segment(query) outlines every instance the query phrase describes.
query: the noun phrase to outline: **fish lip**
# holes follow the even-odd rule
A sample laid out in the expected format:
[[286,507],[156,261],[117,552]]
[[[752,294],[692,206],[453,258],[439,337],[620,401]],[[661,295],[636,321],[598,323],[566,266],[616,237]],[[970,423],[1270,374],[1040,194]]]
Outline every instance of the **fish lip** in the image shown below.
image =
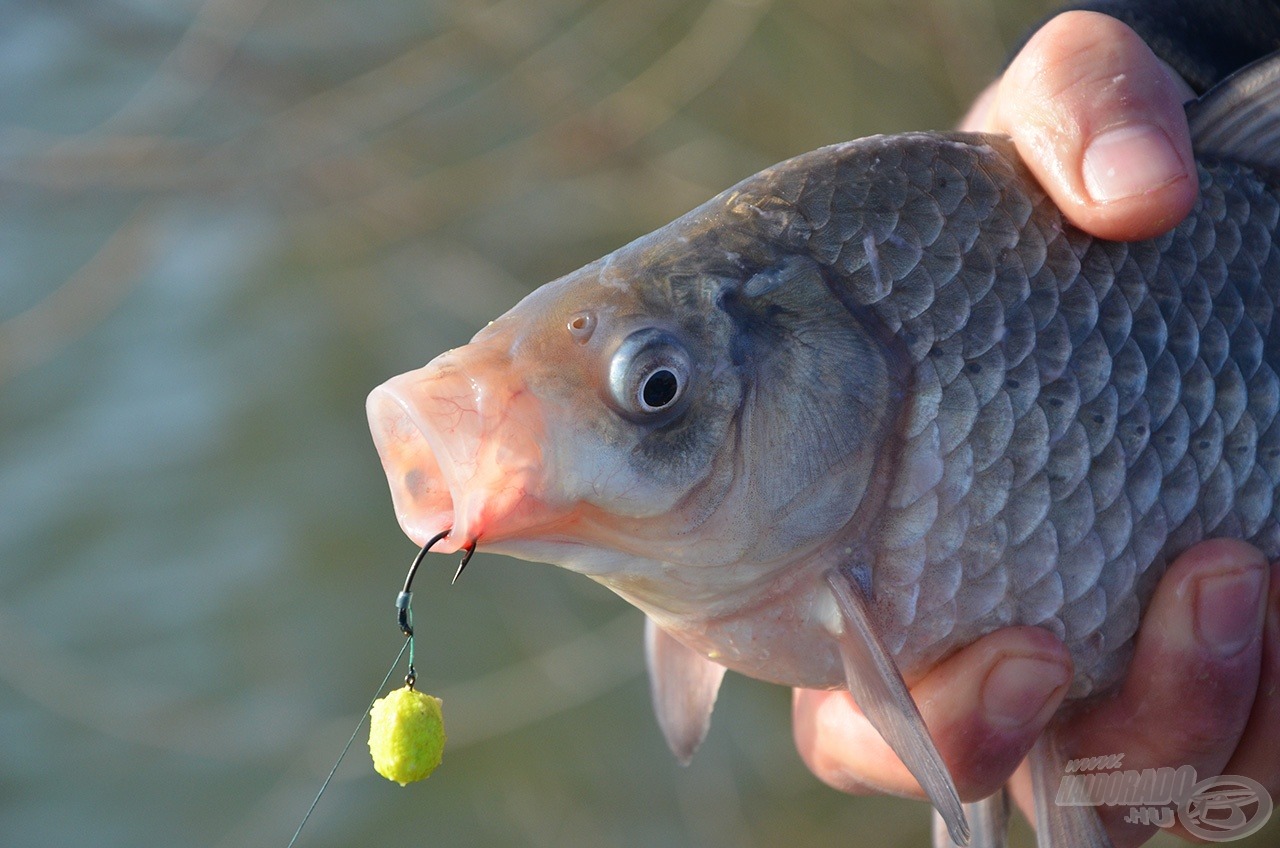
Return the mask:
[[[447,529],[449,533],[433,547],[433,552],[452,553],[474,543],[455,507],[459,500],[458,468],[454,457],[438,431],[429,424],[413,402],[396,391],[396,383],[411,378],[413,374],[404,374],[389,380],[371,391],[365,404],[371,432],[388,480],[398,523],[407,536],[419,545]],[[410,442],[415,436],[425,444],[428,460],[435,468],[426,468],[426,474],[443,483],[447,490],[448,506],[432,510],[413,509],[410,497],[413,484],[407,478],[424,473],[422,468],[415,466],[397,480],[398,470],[394,464],[395,441]],[[406,429],[405,424],[413,429],[406,439],[402,435]]]

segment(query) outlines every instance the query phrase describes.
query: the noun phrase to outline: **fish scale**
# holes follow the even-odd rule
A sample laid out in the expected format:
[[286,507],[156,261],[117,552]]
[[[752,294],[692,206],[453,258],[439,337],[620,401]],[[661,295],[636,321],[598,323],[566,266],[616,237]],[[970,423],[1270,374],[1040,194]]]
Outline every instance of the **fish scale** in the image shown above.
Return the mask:
[[[672,223],[534,292],[460,348],[373,391],[367,409],[401,524],[413,537],[560,564],[595,578],[646,613],[646,658],[659,726],[677,758],[687,763],[704,737],[726,667],[786,686],[844,688],[936,805],[935,845],[1001,845],[1004,793],[964,806],[907,687],[951,653],[1009,624],[1039,626],[1063,639],[1074,660],[1073,699],[1105,691],[1124,675],[1143,608],[1170,559],[1203,537],[1228,536],[1251,541],[1272,559],[1279,558],[1280,332],[1274,312],[1280,285],[1280,53],[1234,75],[1187,108],[1201,191],[1190,217],[1162,237],[1126,244],[1096,240],[1069,225],[1034,181],[1007,137],[921,133],[858,140],[802,155],[749,178]],[[1110,845],[1092,808],[1053,803],[1073,743],[1058,715],[1029,753],[1039,843],[1047,848]]]
[[761,176],[760,186],[740,186],[743,195],[786,196],[791,168],[809,175],[794,208],[821,226],[789,230],[820,263],[837,272],[847,304],[880,322],[910,363],[909,407],[900,423],[904,438],[892,489],[878,520],[872,578],[875,616],[882,637],[907,676],[994,628],[1017,624],[1045,626],[1065,641],[1077,665],[1071,696],[1083,696],[1113,684],[1125,668],[1139,616],[1168,560],[1195,541],[1214,534],[1246,538],[1273,558],[1280,554],[1280,527],[1273,510],[1280,469],[1277,379],[1280,340],[1272,291],[1280,282],[1280,255],[1273,234],[1280,211],[1278,192],[1249,169],[1233,163],[1200,163],[1201,198],[1189,217],[1172,232],[1145,244],[1095,240],[1069,226],[1027,173],[1008,142],[959,135],[913,134],[859,142],[823,153],[841,158],[834,168],[818,169],[803,156]]

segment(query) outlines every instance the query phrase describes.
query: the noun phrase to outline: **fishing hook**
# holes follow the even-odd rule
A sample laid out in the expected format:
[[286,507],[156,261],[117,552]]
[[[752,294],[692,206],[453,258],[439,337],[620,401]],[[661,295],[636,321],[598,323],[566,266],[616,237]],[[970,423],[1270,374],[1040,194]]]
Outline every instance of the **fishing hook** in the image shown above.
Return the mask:
[[[378,695],[387,684],[407,650],[409,657],[408,672],[405,677],[405,686],[412,690],[417,679],[414,664],[413,633],[410,614],[411,586],[418,569],[429,550],[453,531],[449,528],[432,537],[420,550],[413,560],[405,580],[403,588],[396,600],[397,622],[406,639],[369,705],[323,783],[288,844],[288,848],[293,848],[304,828],[332,780],[339,766],[354,742],[365,717],[369,715],[378,699]],[[453,578],[455,582],[469,562],[476,549],[477,542],[473,541],[464,548],[465,552]]]
[[477,542],[473,541],[463,550],[466,550],[451,581],[451,585],[456,582],[459,577],[470,561],[476,549]]
[[[435,535],[422,547],[413,560],[405,580],[403,588],[396,599],[397,619],[398,626],[407,639],[413,637],[413,631],[409,618],[409,609],[411,598],[411,586],[420,565],[428,551],[452,532],[452,528],[448,528]],[[450,584],[456,581],[470,561],[476,549],[477,541],[472,541],[464,550],[464,554]]]

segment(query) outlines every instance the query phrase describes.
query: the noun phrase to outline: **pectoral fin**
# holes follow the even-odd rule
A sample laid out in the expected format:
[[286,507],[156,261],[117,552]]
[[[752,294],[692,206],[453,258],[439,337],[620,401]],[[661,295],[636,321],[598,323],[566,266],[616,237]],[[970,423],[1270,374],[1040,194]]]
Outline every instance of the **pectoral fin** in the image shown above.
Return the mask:
[[651,619],[646,619],[645,644],[652,699],[658,723],[671,750],[682,765],[688,765],[707,733],[716,697],[726,669],[684,645],[659,627]]
[[1052,722],[1041,734],[1030,753],[1030,766],[1036,818],[1037,842],[1039,848],[1112,848],[1112,844],[1094,807],[1069,803],[1059,803],[1058,794],[1066,764],[1058,743],[1057,722]]
[[934,744],[895,664],[871,626],[862,594],[842,571],[833,569],[825,574],[843,619],[843,629],[837,636],[850,692],[863,713],[915,777],[946,823],[951,838],[959,845],[969,844],[969,828],[953,781]]
[[[989,797],[976,802],[963,804],[963,811],[971,829],[971,836],[968,848],[1006,848],[1008,840],[1008,820],[1009,804],[1006,790],[1002,788]],[[935,808],[933,812],[932,840],[934,848],[957,848],[957,844],[952,838],[945,821]]]

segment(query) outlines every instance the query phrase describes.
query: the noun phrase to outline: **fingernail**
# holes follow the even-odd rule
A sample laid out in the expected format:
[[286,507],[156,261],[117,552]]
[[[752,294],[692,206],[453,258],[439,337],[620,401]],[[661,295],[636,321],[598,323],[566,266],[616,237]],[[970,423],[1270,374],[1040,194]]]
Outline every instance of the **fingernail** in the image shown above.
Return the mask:
[[1068,683],[1069,673],[1064,664],[1036,657],[1014,656],[1001,660],[988,674],[982,688],[982,703],[987,719],[993,724],[1009,728],[1023,727],[1040,718],[1056,694]]
[[1204,647],[1224,658],[1235,656],[1257,636],[1261,602],[1262,568],[1250,568],[1206,577],[1198,582],[1195,606],[1195,632]]
[[1083,159],[1083,174],[1086,190],[1096,202],[1104,203],[1144,194],[1187,175],[1186,167],[1166,134],[1157,126],[1147,123],[1136,123],[1108,129],[1093,138],[1087,147]]

